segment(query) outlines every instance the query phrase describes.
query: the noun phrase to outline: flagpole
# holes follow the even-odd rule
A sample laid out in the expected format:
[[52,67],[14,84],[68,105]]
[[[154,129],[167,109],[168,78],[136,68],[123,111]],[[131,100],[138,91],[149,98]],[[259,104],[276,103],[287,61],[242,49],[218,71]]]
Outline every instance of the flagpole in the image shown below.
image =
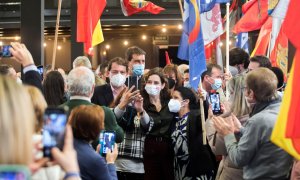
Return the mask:
[[183,12],[182,1],[180,0],[178,0],[179,5],[180,9],[180,11],[182,19],[183,21]]
[[[229,15],[230,3],[228,3],[230,2],[226,3],[226,73],[230,72],[229,71],[229,38],[230,34],[229,29],[230,20]],[[227,80],[226,85],[226,99],[229,100],[229,92],[228,83],[229,83]]]
[[[204,103],[203,99],[205,97],[203,97],[201,98],[200,99],[200,113],[201,119],[202,131],[203,145],[206,145],[207,143],[206,135],[205,122],[206,119],[205,118],[204,108],[203,103]],[[200,77],[199,86],[199,87],[201,91],[203,90],[202,86],[202,82]]]
[[54,70],[55,68],[56,53],[57,47],[58,32],[60,20],[61,8],[62,0],[58,0],[58,7],[57,16],[56,23],[55,36],[53,50],[52,61],[52,65],[51,69]]

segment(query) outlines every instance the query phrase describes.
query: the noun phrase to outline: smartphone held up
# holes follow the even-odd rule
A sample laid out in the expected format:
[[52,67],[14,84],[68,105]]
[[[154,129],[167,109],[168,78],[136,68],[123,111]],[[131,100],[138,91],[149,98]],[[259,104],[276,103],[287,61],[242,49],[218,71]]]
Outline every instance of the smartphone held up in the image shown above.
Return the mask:
[[217,92],[212,92],[209,94],[210,102],[213,114],[216,115],[222,114],[220,99],[220,94]]
[[112,152],[114,148],[115,142],[115,137],[116,135],[114,131],[103,131],[100,133],[99,142],[101,146],[100,150],[100,154],[103,156],[106,156],[107,152]]
[[9,52],[9,48],[13,47],[10,45],[3,45],[1,46],[0,47],[0,57],[7,58],[12,57],[12,55],[10,51]]
[[67,120],[67,115],[64,109],[60,108],[48,108],[45,110],[44,117],[43,138],[43,149],[44,157],[47,157],[52,158],[51,151],[52,147],[57,147],[62,150],[64,143],[65,131]]

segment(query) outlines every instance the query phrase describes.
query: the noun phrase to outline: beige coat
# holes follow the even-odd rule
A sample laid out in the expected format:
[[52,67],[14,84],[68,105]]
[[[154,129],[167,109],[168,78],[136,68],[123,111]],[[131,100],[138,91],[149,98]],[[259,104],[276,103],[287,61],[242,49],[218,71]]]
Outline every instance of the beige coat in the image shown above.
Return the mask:
[[[206,131],[209,144],[212,150],[215,155],[222,155],[222,160],[220,163],[217,174],[216,180],[243,180],[242,175],[243,177],[243,171],[241,167],[238,167],[233,164],[230,159],[227,155],[226,146],[225,148],[224,138],[217,133],[214,127],[213,123],[211,119],[207,119],[205,127],[206,127]],[[246,119],[241,119],[240,118],[241,122],[245,120]]]

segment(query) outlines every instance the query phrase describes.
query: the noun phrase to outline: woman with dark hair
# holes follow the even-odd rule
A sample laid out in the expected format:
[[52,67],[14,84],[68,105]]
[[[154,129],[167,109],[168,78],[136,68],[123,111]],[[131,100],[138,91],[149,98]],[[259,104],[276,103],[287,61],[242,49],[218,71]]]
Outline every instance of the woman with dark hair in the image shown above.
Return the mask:
[[143,98],[139,106],[136,100],[135,107],[137,111],[141,116],[141,120],[140,120],[142,128],[147,132],[144,145],[144,160],[145,176],[145,180],[162,179],[174,179],[172,161],[173,161],[173,157],[171,145],[171,136],[170,126],[174,118],[174,114],[169,111],[168,107],[168,103],[170,99],[170,95],[168,91],[168,82],[161,69],[158,68],[151,69],[145,78],[145,85],[141,92]]
[[49,106],[57,106],[62,104],[66,101],[65,94],[65,84],[63,76],[57,71],[50,71],[45,77],[44,81],[43,82],[43,93],[45,97],[46,101]]
[[172,98],[168,105],[170,111],[174,113],[178,113],[178,117],[177,117],[173,127],[171,136],[172,140],[172,144],[174,152],[174,162],[175,178],[176,180],[187,179],[214,179],[216,171],[216,162],[209,145],[203,143],[203,130],[201,130],[205,127],[202,127],[199,107],[199,103],[194,93],[191,89],[184,87],[178,87],[173,91]]

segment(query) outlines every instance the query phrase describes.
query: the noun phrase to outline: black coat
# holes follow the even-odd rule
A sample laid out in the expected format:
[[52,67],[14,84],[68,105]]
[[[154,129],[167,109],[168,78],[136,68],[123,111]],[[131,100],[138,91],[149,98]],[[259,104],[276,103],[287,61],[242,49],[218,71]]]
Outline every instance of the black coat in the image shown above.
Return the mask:
[[109,106],[114,100],[113,93],[110,84],[106,84],[104,85],[103,85],[95,87],[94,93],[91,100],[92,103],[102,106]]
[[187,123],[188,122],[187,128],[188,140],[188,148],[190,157],[190,161],[192,169],[193,176],[198,177],[206,172],[211,172],[213,169],[216,174],[217,170],[217,165],[215,157],[211,150],[210,146],[208,144],[208,141],[206,145],[203,145],[203,140],[202,127],[200,111],[198,110],[191,110],[190,114],[189,112]]

